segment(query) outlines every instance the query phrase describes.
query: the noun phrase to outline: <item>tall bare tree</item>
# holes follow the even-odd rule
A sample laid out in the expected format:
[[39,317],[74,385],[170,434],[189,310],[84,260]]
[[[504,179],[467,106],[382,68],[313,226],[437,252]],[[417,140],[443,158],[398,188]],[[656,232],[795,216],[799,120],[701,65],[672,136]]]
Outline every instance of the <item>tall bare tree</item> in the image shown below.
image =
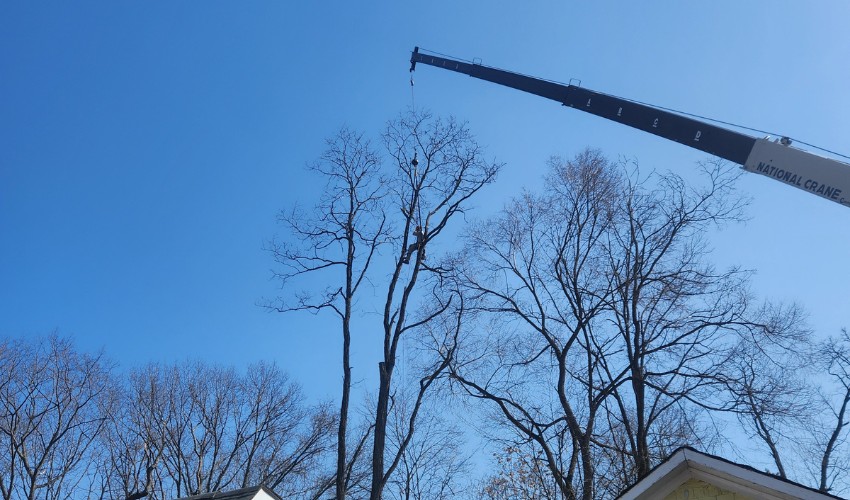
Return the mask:
[[[372,275],[372,286],[387,298],[378,308],[382,310],[381,323],[373,327],[384,334],[374,417],[371,462],[371,498],[380,498],[387,481],[398,464],[413,433],[417,413],[426,392],[449,363],[438,355],[421,378],[420,389],[407,417],[409,438],[401,440],[386,465],[388,420],[394,395],[393,378],[401,338],[458,309],[457,301],[437,285],[440,270],[426,259],[426,249],[435,250],[435,242],[453,218],[463,213],[470,198],[494,179],[499,166],[484,159],[482,151],[464,125],[451,120],[434,119],[426,114],[408,113],[389,123],[382,139],[391,165],[382,171],[378,158],[362,135],[345,130],[334,138],[314,169],[329,181],[321,202],[310,212],[293,212],[282,218],[290,235],[270,248],[282,269],[277,275],[287,287],[297,278],[321,273],[327,286],[318,293],[297,292],[269,305],[280,311],[331,311],[339,317],[343,336],[343,389],[338,446],[336,493],[339,500],[346,495],[345,471],[350,470],[344,429],[349,405],[351,372],[349,354],[355,296]],[[382,270],[372,271],[379,248],[384,244],[393,249],[393,257]]]
[[[748,274],[735,268],[719,271],[709,264],[705,235],[712,227],[741,219],[742,202],[732,189],[736,175],[718,163],[705,165],[705,187],[693,188],[671,173],[641,178],[636,168],[610,163],[599,152],[587,151],[568,161],[553,159],[543,194],[526,194],[510,203],[501,216],[486,222],[470,234],[463,265],[456,272],[478,315],[481,334],[471,333],[463,359],[452,365],[452,376],[470,395],[490,402],[524,439],[535,443],[564,498],[596,498],[598,488],[617,490],[648,474],[651,466],[679,445],[686,444],[699,426],[691,419],[700,408],[716,406],[706,402],[741,338],[778,335],[752,305],[747,287]],[[606,477],[621,477],[621,484],[601,486],[595,469],[607,449],[620,461],[607,461]],[[569,437],[566,448],[556,446],[558,434],[565,429]]]
[[283,288],[301,276],[320,274],[327,276],[325,289],[317,294],[302,292],[294,299],[285,296],[267,305],[281,312],[330,310],[339,318],[342,337],[342,384],[337,436],[337,459],[335,485],[336,499],[346,498],[348,471],[352,466],[347,448],[351,383],[352,379],[350,358],[352,319],[355,301],[380,245],[387,242],[388,234],[387,218],[384,212],[387,192],[383,187],[379,157],[363,135],[343,128],[335,137],[327,141],[327,149],[311,168],[327,181],[321,200],[309,213],[296,209],[281,213],[280,220],[290,233],[289,238],[272,242],[268,248],[281,268],[276,274]]
[[70,340],[56,336],[31,340],[4,341],[0,346],[0,493],[4,499],[67,498],[78,488],[84,488],[90,472],[92,445],[106,426],[106,417],[112,410],[111,383],[109,377],[109,368],[100,355],[93,356],[77,352]]
[[[452,220],[466,211],[470,198],[494,180],[500,165],[486,160],[483,152],[465,125],[451,120],[433,119],[430,115],[411,113],[389,123],[383,137],[386,148],[395,168],[393,198],[403,216],[395,263],[386,288],[386,299],[383,310],[383,358],[379,365],[379,380],[373,441],[371,499],[379,499],[387,482],[402,458],[415,430],[416,418],[428,388],[447,370],[454,349],[449,346],[442,356],[438,356],[423,375],[408,418],[408,428],[387,467],[385,463],[388,421],[393,393],[393,375],[397,365],[400,342],[404,336],[442,321],[442,326],[436,327],[448,338],[455,339],[464,307],[455,290],[441,288],[442,269],[429,265],[432,260],[426,262],[426,249],[433,249],[436,241]],[[431,280],[421,296],[425,300],[417,305],[415,292],[423,271]]]
[[[604,378],[597,380],[602,350],[608,346],[596,337],[597,318],[602,314],[612,293],[603,239],[612,226],[613,211],[618,202],[620,180],[610,164],[597,152],[588,151],[571,162],[552,159],[544,195],[527,194],[510,202],[501,216],[477,226],[470,234],[457,278],[473,300],[481,323],[480,335],[473,334],[465,346],[464,358],[452,366],[452,375],[471,396],[492,402],[504,420],[515,428],[521,439],[535,444],[563,498],[593,498],[594,461],[591,449],[596,416],[612,387]],[[565,431],[568,436],[566,448],[556,444]]]
[[706,188],[692,188],[675,175],[659,176],[653,186],[629,178],[615,213],[616,222],[608,234],[606,251],[613,292],[608,300],[609,319],[615,324],[610,338],[613,348],[600,357],[603,374],[612,384],[613,390],[606,407],[612,419],[623,428],[628,439],[625,453],[634,460],[634,481],[648,474],[653,463],[662,458],[666,450],[652,450],[651,445],[653,423],[670,410],[685,403],[701,403],[707,393],[704,388],[716,383],[716,377],[730,356],[740,331],[759,327],[750,319],[753,312],[747,284],[748,273],[736,269],[718,270],[708,262],[709,245],[704,237],[712,227],[741,217],[741,199],[732,195],[735,175],[718,163],[705,165]]

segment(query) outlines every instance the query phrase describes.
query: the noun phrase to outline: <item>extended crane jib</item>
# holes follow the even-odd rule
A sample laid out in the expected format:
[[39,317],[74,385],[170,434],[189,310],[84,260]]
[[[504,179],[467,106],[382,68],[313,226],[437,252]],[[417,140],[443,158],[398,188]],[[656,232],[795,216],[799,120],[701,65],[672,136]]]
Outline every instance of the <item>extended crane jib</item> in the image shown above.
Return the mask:
[[412,53],[410,71],[414,71],[417,63],[445,69],[533,94],[558,102],[563,105],[614,121],[693,148],[741,165],[748,171],[764,175],[846,206],[850,206],[850,165],[792,147],[787,144],[760,139],[699,120],[647,105],[573,85],[566,85],[500,69],[423,53],[416,47]]

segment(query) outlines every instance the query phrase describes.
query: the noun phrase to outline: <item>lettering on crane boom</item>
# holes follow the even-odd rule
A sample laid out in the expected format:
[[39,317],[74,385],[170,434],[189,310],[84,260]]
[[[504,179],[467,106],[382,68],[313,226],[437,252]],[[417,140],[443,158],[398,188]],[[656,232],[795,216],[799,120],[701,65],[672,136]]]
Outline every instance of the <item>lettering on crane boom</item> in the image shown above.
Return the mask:
[[837,201],[841,200],[842,189],[807,178],[800,174],[795,173],[775,167],[764,162],[759,162],[756,167],[756,171],[770,177],[811,192],[832,200]]
[[846,206],[850,206],[850,165],[816,155],[766,139],[757,139],[755,144],[744,166],[746,170],[766,176]]

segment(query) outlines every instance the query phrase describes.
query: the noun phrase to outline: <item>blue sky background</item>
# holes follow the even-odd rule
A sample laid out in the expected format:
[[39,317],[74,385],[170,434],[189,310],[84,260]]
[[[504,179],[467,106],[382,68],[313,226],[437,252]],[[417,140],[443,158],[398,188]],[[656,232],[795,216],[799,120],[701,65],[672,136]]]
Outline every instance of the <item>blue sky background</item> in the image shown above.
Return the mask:
[[[575,2],[440,1],[424,2],[228,2],[207,0],[170,2],[6,2],[0,5],[0,336],[70,333],[84,350],[101,349],[124,368],[147,362],[198,358],[240,365],[260,359],[277,360],[316,400],[336,397],[340,380],[338,330],[331,319],[267,313],[255,303],[278,293],[262,243],[277,233],[276,212],[298,201],[310,205],[323,185],[303,168],[323,151],[324,140],[344,124],[377,137],[384,123],[412,103],[407,61],[414,45],[510,70],[561,81],[577,78],[588,88],[771,131],[850,154],[850,37],[847,33],[850,5],[847,1]],[[479,198],[478,217],[494,212],[522,186],[538,187],[546,159],[553,154],[572,155],[591,145],[611,156],[637,159],[644,169],[672,170],[690,178],[705,154],[513,90],[421,65],[415,75],[415,105],[466,120],[490,155],[507,164],[496,185]],[[754,287],[759,295],[804,304],[815,329],[825,336],[849,325],[850,209],[750,173],[739,184],[753,199],[750,222],[712,237],[717,263],[757,269]],[[379,337],[360,330],[354,340],[355,376],[361,389],[372,389]]]

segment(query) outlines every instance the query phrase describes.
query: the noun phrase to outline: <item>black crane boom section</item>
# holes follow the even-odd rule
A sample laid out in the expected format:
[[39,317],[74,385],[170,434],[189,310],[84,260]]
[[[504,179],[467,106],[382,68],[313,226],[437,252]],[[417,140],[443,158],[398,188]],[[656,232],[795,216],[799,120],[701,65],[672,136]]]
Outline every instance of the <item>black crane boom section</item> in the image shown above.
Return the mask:
[[574,85],[566,85],[474,63],[470,63],[433,55],[420,53],[417,46],[411,55],[411,72],[420,63],[457,72],[553,100],[570,107],[668,139],[725,159],[741,165],[745,164],[756,142],[754,137],[661,109],[614,96],[597,92]]

